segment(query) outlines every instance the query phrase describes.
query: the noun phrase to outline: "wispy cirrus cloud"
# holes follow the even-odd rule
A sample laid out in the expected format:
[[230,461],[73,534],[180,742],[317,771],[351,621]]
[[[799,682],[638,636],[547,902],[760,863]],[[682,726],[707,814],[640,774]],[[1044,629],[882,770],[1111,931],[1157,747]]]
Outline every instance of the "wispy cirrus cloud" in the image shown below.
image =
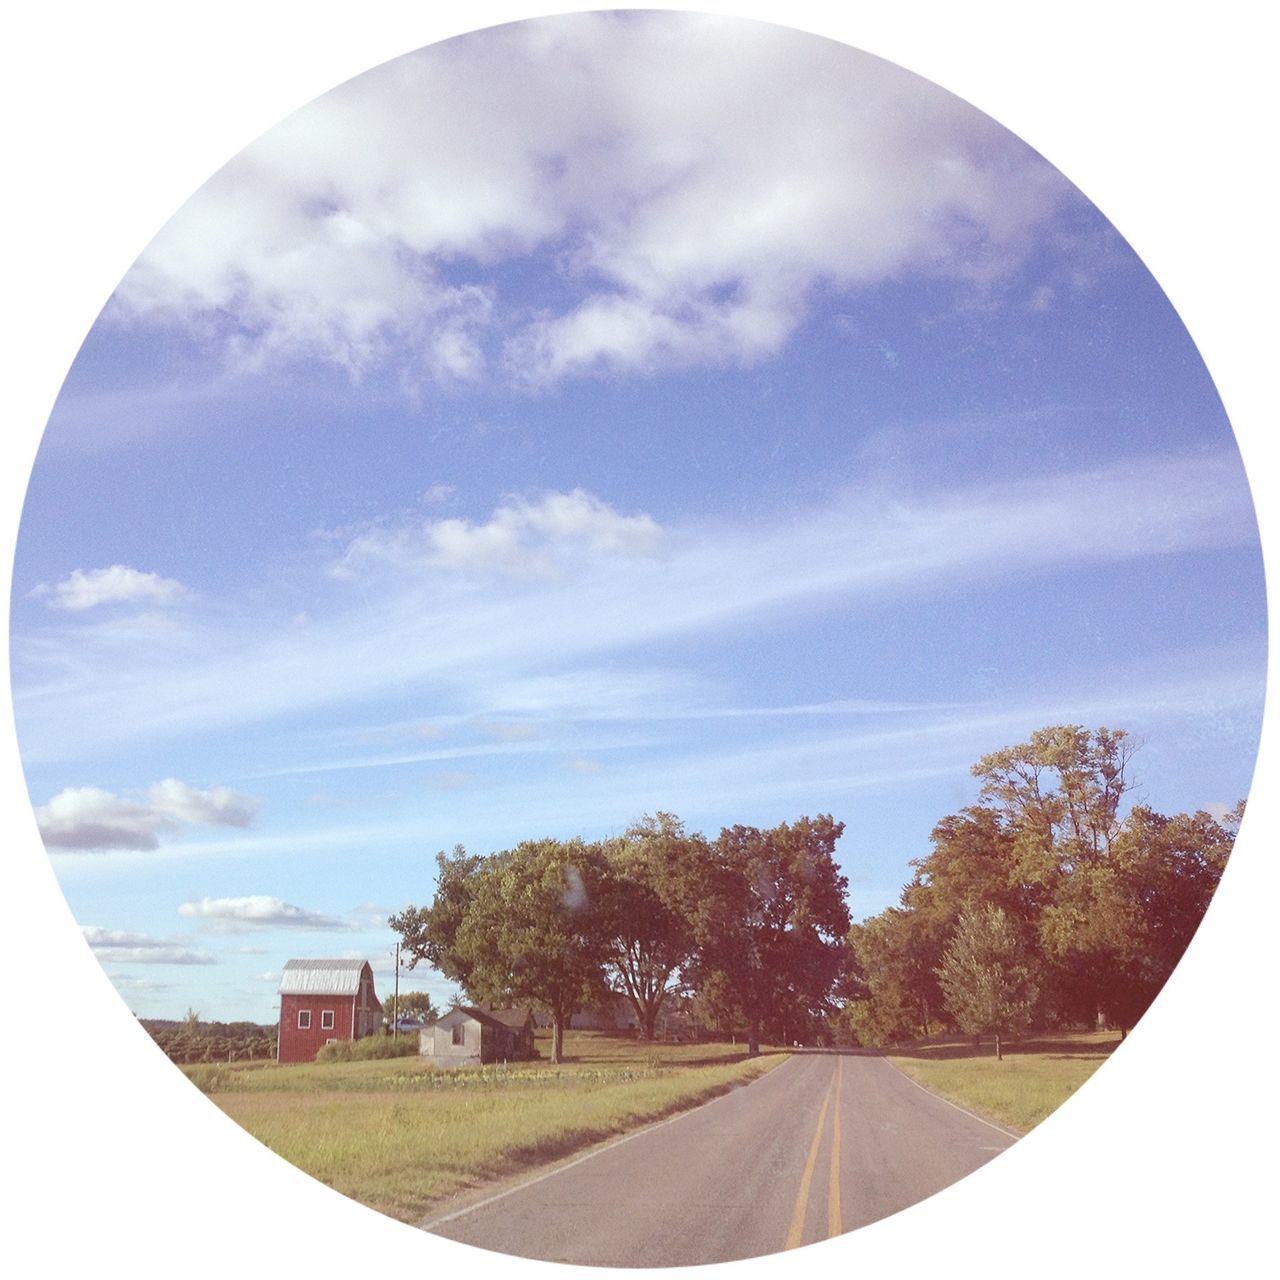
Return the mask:
[[184,828],[199,825],[249,827],[261,803],[257,798],[221,786],[202,790],[172,778],[157,783],[136,798],[122,797],[95,786],[64,788],[35,811],[39,830],[47,849],[67,851],[155,850],[162,836],[180,833]]
[[97,926],[82,926],[82,933],[97,958],[105,963],[188,965],[205,965],[217,963],[216,957],[207,952],[196,950],[172,939],[165,939],[134,932],[108,929]]
[[40,584],[30,594],[45,601],[52,608],[74,612],[89,610],[105,604],[167,604],[187,594],[187,589],[177,580],[165,578],[154,572],[146,572],[116,563],[109,567],[87,571],[77,569],[55,584]]
[[579,668],[643,644],[786,621],[797,606],[830,610],[924,598],[939,586],[1018,581],[1050,570],[1131,563],[1164,555],[1246,546],[1257,536],[1237,456],[1226,454],[1113,464],[1089,470],[917,495],[851,489],[805,511],[669,529],[662,558],[608,559],[561,578],[530,580],[501,576],[426,581],[413,565],[389,574],[354,606],[332,598],[307,628],[280,628],[269,621],[223,632],[177,653],[168,644],[116,643],[112,635],[38,636],[29,650],[15,637],[15,703],[27,757],[38,759],[123,735],[148,737],[228,726],[348,701],[392,688],[442,696]]
[[180,916],[206,924],[219,932],[234,933],[275,928],[319,930],[340,930],[350,926],[336,917],[308,910],[270,895],[249,895],[236,897],[212,898],[206,897],[180,904],[177,910]]

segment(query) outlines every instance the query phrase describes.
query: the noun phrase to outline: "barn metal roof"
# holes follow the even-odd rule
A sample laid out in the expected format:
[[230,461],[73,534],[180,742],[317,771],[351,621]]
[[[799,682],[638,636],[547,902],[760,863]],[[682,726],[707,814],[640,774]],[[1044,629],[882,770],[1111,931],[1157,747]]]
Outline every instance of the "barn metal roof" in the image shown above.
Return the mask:
[[368,966],[368,961],[360,959],[291,959],[285,964],[278,990],[280,994],[354,995],[358,993],[362,971]]

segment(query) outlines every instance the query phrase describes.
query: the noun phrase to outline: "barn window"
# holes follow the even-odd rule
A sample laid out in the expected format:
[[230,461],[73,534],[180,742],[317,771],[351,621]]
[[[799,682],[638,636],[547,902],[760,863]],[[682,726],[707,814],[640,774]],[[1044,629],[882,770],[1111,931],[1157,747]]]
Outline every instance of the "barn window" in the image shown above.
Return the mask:
[[465,1045],[465,1024],[460,1022],[454,1025],[452,1029],[452,1044],[457,1045]]
[[311,1010],[299,1010],[298,1015],[298,1029],[305,1030],[309,1030],[311,1026]]
[[333,1010],[323,1010],[321,1016],[321,1030],[333,1030],[335,1022],[335,1014]]

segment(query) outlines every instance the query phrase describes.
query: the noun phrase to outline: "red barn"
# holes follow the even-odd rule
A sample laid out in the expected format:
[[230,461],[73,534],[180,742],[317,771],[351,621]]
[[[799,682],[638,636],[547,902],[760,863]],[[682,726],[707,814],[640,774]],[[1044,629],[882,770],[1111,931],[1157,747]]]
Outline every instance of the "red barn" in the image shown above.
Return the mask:
[[381,1031],[383,1010],[375,993],[371,967],[367,961],[344,959],[292,959],[286,963],[279,988],[281,1007],[277,1060],[282,1063],[312,1062],[322,1045],[335,1040],[357,1039]]

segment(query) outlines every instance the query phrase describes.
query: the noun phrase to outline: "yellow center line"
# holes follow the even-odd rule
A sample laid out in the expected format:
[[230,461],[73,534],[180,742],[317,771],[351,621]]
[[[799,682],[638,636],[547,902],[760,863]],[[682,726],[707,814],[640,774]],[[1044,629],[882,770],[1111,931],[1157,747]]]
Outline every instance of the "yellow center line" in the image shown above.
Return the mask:
[[833,1072],[832,1079],[825,1096],[813,1137],[794,1208],[785,1248],[792,1249],[799,1246],[802,1239],[809,1193],[827,1111],[836,1085],[837,1075]]
[[830,1161],[828,1197],[828,1236],[833,1237],[842,1234],[842,1220],[840,1190],[840,1102],[842,1082],[843,1056],[837,1059],[835,1102],[833,1116],[833,1134]]

